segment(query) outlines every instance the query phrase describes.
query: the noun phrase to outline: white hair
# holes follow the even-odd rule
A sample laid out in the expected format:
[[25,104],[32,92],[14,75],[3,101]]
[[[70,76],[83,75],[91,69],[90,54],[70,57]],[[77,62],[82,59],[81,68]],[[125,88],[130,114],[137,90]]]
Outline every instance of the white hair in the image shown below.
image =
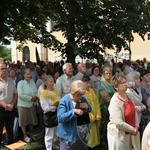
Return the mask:
[[66,70],[69,66],[73,66],[72,65],[71,63],[66,63],[64,64],[62,69],[64,70],[62,71]]
[[135,82],[134,79],[139,78],[140,78],[140,73],[136,71],[133,71],[131,72],[126,75],[127,85],[129,87],[134,87],[135,86]]

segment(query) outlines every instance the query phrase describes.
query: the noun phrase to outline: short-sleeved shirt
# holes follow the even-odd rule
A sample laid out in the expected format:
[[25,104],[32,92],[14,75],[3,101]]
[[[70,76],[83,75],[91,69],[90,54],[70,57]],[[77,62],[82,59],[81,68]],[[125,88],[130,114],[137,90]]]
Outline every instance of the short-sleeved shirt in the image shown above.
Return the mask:
[[15,86],[12,80],[13,79],[7,78],[7,82],[4,81],[0,79],[0,100],[3,101],[8,104],[12,102],[14,95],[14,93],[17,93],[16,87]]

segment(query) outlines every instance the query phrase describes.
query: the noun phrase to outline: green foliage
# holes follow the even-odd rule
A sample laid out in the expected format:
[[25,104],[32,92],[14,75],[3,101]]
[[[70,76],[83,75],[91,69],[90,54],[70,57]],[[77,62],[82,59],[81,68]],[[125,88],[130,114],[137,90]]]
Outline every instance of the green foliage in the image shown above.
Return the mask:
[[5,60],[11,60],[11,49],[4,46],[0,45],[0,57],[1,57]]
[[[144,41],[146,34],[146,38],[150,36],[150,0],[83,0],[48,0],[44,1],[38,0],[29,0],[31,1],[23,0],[10,0],[12,1],[4,0],[0,0],[1,3],[0,8],[0,42],[7,43],[9,42],[7,37],[10,37],[21,42],[29,40],[35,43],[43,43],[45,47],[47,47],[55,51],[59,51],[66,55],[69,61],[73,62],[76,55],[81,55],[84,57],[101,59],[101,54],[105,53],[105,49],[113,49],[119,51],[123,48],[131,52],[130,48],[128,43],[134,40],[133,33],[138,33]],[[61,43],[52,33],[58,31],[62,31],[63,35],[68,41],[65,43]],[[46,31],[46,22],[52,19],[56,24],[51,32]]]

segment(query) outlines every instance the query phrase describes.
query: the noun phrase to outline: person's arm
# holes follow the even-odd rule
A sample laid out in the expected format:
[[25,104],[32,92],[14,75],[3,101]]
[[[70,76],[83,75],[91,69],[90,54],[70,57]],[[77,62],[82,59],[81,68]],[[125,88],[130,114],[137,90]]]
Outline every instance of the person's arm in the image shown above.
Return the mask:
[[7,104],[1,100],[0,101],[0,106],[4,108],[8,107],[7,106]]
[[16,93],[18,92],[14,93],[13,99],[11,103],[13,106],[16,104],[18,97],[18,93]]
[[[94,96],[94,104],[95,104],[95,109],[96,109],[96,120],[100,120],[101,119],[101,107],[100,107],[100,103],[97,96],[95,93],[93,93],[93,96]],[[94,92],[94,91],[93,91]]]
[[56,106],[49,105],[51,104],[47,101],[51,101],[49,99],[43,98],[41,100],[40,98],[40,103],[42,108],[44,112],[45,113],[51,111],[55,111],[56,110]]
[[148,109],[147,101],[150,96],[146,91],[145,89],[141,88],[142,98],[142,102]]
[[69,103],[66,103],[66,100],[65,101],[64,96],[60,101],[59,106],[58,104],[57,112],[58,122],[61,123],[65,123],[71,120],[72,120],[72,119],[77,117],[76,113],[80,113],[79,110],[78,108],[78,110],[73,108],[71,109],[70,103],[72,102],[68,101],[70,102],[67,101]]
[[55,87],[59,93],[61,98],[62,96],[62,78],[60,76],[56,81]]
[[[111,121],[112,122],[116,125],[116,127],[125,132],[134,133],[134,127],[133,127],[124,121],[124,114],[122,106],[123,108],[123,106],[121,102],[115,102],[117,101],[113,99],[112,98],[109,106],[109,110]],[[117,97],[112,97],[115,98]]]
[[18,84],[17,88],[18,94],[18,96],[21,100],[26,101],[31,101],[32,100],[32,96],[25,94],[31,91],[29,91],[29,88],[25,87],[25,86],[23,81],[20,81]]
[[107,101],[105,102],[110,103],[111,98],[110,97],[106,90],[102,90],[101,92],[100,90],[100,94],[104,101]]

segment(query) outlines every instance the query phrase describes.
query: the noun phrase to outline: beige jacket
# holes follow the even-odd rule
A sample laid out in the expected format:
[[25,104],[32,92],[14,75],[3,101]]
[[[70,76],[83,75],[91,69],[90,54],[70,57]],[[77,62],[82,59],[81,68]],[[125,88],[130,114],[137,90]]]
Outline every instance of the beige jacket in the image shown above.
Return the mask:
[[149,122],[145,129],[143,133],[142,142],[142,150],[150,150],[150,124]]
[[[124,111],[123,102],[119,100],[117,96],[115,95],[117,94],[114,94],[110,102],[109,108],[110,118],[110,122],[108,124],[108,132],[114,137],[122,141],[124,141],[125,133],[125,132],[129,132],[130,133],[134,132],[134,127],[133,127],[125,122],[124,113]],[[138,120],[137,113],[135,118],[136,126],[140,126],[138,124]]]

